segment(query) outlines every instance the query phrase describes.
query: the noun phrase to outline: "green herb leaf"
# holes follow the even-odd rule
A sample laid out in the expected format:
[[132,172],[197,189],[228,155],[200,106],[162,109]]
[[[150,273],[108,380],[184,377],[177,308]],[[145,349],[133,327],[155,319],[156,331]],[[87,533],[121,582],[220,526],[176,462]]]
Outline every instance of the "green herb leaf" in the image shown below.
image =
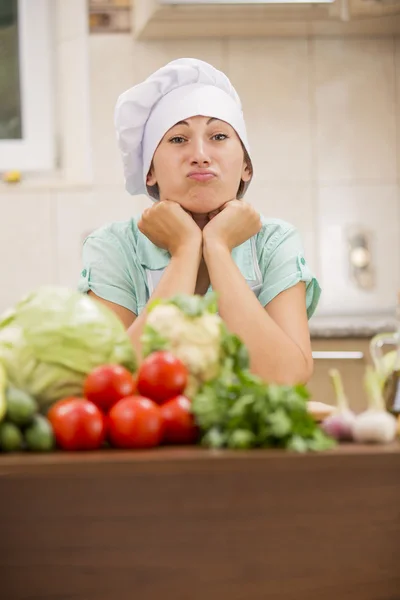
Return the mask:
[[283,438],[289,435],[292,428],[292,424],[289,415],[285,412],[283,408],[278,408],[275,412],[271,412],[267,417],[267,423],[269,424],[272,437]]
[[287,449],[292,451],[304,453],[308,450],[308,445],[306,440],[300,436],[296,435],[294,435],[289,441],[287,445]]
[[256,437],[253,432],[245,429],[237,429],[228,435],[227,444],[229,448],[234,449],[250,449],[256,445]]
[[210,429],[224,422],[227,408],[223,398],[217,396],[216,391],[212,386],[205,385],[197,395],[193,398],[192,405],[192,411],[195,416],[197,424],[204,430]]
[[336,440],[326,435],[321,429],[318,428],[314,431],[312,439],[309,440],[308,445],[309,450],[319,452],[329,450],[335,447],[337,444]]
[[217,449],[222,448],[226,445],[227,438],[225,434],[221,432],[221,430],[216,427],[213,427],[206,433],[202,439],[202,445],[207,446],[205,447]]

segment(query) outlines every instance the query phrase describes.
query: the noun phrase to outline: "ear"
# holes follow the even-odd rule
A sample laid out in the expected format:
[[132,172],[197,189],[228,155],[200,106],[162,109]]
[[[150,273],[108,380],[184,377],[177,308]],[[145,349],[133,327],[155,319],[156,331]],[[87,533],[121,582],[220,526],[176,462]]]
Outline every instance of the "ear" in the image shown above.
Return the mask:
[[244,182],[248,182],[251,179],[252,175],[252,169],[249,163],[246,159],[244,159],[243,164],[241,178]]
[[155,175],[153,163],[152,163],[150,167],[149,171],[147,175],[146,182],[147,186],[151,187],[157,184],[157,179]]

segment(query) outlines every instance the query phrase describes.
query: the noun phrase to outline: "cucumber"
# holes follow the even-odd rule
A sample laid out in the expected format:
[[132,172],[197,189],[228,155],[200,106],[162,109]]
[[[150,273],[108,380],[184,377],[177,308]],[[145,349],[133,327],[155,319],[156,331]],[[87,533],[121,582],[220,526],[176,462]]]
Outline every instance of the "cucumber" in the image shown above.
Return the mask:
[[53,431],[51,424],[44,416],[38,414],[33,417],[33,422],[26,428],[24,433],[27,449],[33,451],[42,452],[51,451],[54,447],[55,443]]
[[6,412],[7,409],[5,391],[6,393],[7,381],[7,377],[6,372],[4,368],[0,362],[0,422],[4,419]]
[[6,400],[7,412],[6,414],[7,420],[15,424],[22,427],[31,423],[35,414],[38,410],[38,406],[35,400],[27,393],[12,386],[9,386],[6,391]]
[[0,425],[0,449],[6,452],[10,452],[21,451],[23,448],[23,437],[21,432],[18,427],[14,424],[9,422],[3,421]]

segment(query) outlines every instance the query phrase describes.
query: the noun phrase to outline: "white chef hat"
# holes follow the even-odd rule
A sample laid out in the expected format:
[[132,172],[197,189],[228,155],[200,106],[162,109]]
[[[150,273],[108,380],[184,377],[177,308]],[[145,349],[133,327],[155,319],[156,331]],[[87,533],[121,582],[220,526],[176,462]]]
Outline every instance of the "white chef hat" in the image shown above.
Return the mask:
[[[250,151],[241,103],[237,93],[226,75],[204,61],[188,58],[183,58],[171,62],[155,72],[143,82],[127,90],[119,96],[115,110],[115,123],[117,138],[123,161],[126,189],[131,194],[150,194],[146,184],[147,175],[150,168],[154,153],[165,133],[179,121],[198,115],[213,117],[227,122],[234,128],[250,159]],[[243,192],[250,182],[246,182]]]

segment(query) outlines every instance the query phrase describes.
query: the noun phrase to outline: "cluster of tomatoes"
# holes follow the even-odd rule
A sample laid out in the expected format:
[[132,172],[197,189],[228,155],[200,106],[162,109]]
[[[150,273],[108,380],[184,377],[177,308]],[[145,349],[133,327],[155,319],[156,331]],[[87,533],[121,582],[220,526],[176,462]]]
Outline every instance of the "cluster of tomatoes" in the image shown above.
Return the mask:
[[94,450],[102,447],[105,441],[118,448],[133,449],[151,448],[163,444],[188,444],[196,442],[198,435],[198,430],[192,414],[190,401],[183,393],[187,384],[188,372],[183,363],[168,351],[160,351],[152,354],[144,360],[135,376],[122,366],[116,365],[105,365],[97,367],[87,377],[84,383],[83,393],[84,397],[69,397],[56,402],[50,409],[47,416],[52,425],[58,446],[65,450]]

